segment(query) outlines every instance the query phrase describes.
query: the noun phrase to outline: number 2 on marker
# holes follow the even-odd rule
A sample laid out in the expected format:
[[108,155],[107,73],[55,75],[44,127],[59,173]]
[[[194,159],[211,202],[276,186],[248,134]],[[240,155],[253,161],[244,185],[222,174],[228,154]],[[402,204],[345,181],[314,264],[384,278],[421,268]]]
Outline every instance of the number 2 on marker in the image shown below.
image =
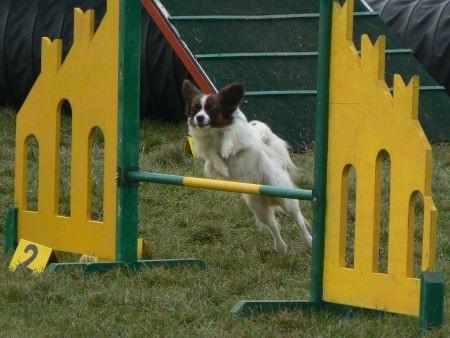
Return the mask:
[[21,239],[17,247],[9,267],[13,272],[17,269],[28,272],[33,273],[39,273],[44,271],[49,262],[52,258],[53,253],[52,249],[45,246],[34,243]]
[[34,261],[38,254],[38,249],[36,245],[34,244],[29,244],[25,247],[24,252],[26,254],[31,251],[32,252],[31,256],[22,263],[18,265],[16,269],[21,269],[27,271],[31,273],[33,272],[33,269],[32,269],[28,266]]

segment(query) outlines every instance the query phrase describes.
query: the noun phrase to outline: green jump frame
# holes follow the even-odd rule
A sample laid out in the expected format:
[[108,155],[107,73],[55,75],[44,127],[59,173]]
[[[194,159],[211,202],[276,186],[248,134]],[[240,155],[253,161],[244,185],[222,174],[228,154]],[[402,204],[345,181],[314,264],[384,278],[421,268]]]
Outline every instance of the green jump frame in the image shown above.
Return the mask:
[[137,260],[138,218],[138,184],[121,178],[121,174],[133,169],[138,169],[139,157],[139,135],[140,69],[140,56],[141,2],[136,0],[120,0],[119,65],[119,103],[118,120],[119,124],[118,135],[118,166],[117,205],[116,218],[117,222],[116,231],[116,262],[76,263],[51,263],[45,272],[64,270],[81,269],[86,272],[101,272],[116,268],[124,268],[133,271],[140,269],[146,266],[155,267],[161,266],[168,267],[178,267],[188,265],[192,265],[203,268],[207,265],[201,260],[194,258],[147,260]]
[[[378,310],[362,308],[354,306],[327,302],[323,300],[323,282],[326,208],[328,139],[329,101],[331,38],[333,7],[333,0],[320,0],[319,46],[318,61],[318,82],[315,133],[315,159],[313,201],[313,233],[312,256],[311,287],[311,295],[310,300],[242,300],[236,303],[231,310],[231,314],[249,317],[253,314],[262,313],[271,313],[282,310],[310,312],[314,311],[325,310],[335,313],[349,314],[358,311],[380,314],[384,313],[382,309]],[[419,334],[428,329],[441,327],[443,321],[444,283],[442,273],[423,271],[421,275],[420,309],[419,318]]]

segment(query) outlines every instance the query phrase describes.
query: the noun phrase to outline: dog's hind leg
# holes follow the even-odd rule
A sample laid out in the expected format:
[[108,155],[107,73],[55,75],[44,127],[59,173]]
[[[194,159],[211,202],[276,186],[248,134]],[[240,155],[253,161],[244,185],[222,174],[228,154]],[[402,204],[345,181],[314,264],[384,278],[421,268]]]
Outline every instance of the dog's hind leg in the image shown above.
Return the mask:
[[287,199],[280,199],[280,205],[285,212],[294,219],[300,230],[303,240],[310,249],[312,246],[312,237],[307,228],[311,228],[309,224],[306,220],[302,214],[297,200]]
[[265,204],[261,197],[257,196],[244,195],[244,199],[249,207],[252,211],[257,222],[257,224],[263,224],[267,226],[270,231],[272,235],[274,240],[274,244],[276,251],[280,253],[287,254],[287,246],[281,237],[280,232],[280,226],[276,220],[274,208]]
[[[267,230],[265,229],[269,229],[267,225],[256,219],[256,224],[258,228],[259,232],[260,231],[262,232]],[[277,221],[277,227],[280,232],[281,230],[281,226]]]

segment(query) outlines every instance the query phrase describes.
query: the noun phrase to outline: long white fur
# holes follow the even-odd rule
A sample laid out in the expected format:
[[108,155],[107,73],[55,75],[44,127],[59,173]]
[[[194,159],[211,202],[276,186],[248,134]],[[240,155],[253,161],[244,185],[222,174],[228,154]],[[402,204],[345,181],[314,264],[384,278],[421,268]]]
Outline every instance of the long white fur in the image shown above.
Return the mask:
[[[189,125],[190,133],[193,137],[197,152],[206,160],[204,169],[207,177],[251,183],[295,188],[288,169],[296,166],[291,161],[286,143],[270,131],[271,142],[264,143],[264,138],[260,131],[250,125],[245,116],[239,108],[234,111],[231,125],[223,128],[215,128],[209,127],[199,128]],[[298,201],[293,199],[277,198],[254,195],[243,194],[243,198],[251,210],[258,224],[265,224],[273,235],[275,248],[279,253],[287,253],[287,246],[280,234],[280,226],[276,218],[276,211],[280,209],[295,220],[301,232],[304,241],[308,247],[312,247],[312,238],[307,228],[309,225],[301,213]],[[205,98],[200,101],[204,104]],[[204,108],[199,113],[204,113]]]
[[272,131],[268,125],[260,121],[256,120],[251,120],[249,124],[257,134],[264,144],[268,146],[264,148],[264,149],[271,159],[275,161],[278,161],[281,166],[290,173],[291,177],[298,175],[298,169],[294,163],[293,163],[289,153],[290,147],[287,142],[282,139]]

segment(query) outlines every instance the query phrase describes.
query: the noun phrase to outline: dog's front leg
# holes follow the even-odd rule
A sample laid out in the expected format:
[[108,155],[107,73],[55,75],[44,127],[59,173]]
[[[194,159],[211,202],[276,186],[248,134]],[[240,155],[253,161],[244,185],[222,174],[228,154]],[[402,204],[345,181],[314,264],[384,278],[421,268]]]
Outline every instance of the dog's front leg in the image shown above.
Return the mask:
[[220,151],[220,156],[224,159],[228,159],[232,157],[232,156],[236,154],[236,148],[235,143],[230,134],[228,137],[224,137],[222,143]]
[[216,179],[220,179],[222,178],[218,171],[216,171],[213,165],[213,162],[209,160],[206,160],[204,167],[204,172],[206,177],[209,178]]
[[205,172],[206,176],[213,178],[216,178],[225,179],[229,178],[229,171],[228,167],[221,157],[217,154],[212,155],[212,153],[208,160],[205,163]]

